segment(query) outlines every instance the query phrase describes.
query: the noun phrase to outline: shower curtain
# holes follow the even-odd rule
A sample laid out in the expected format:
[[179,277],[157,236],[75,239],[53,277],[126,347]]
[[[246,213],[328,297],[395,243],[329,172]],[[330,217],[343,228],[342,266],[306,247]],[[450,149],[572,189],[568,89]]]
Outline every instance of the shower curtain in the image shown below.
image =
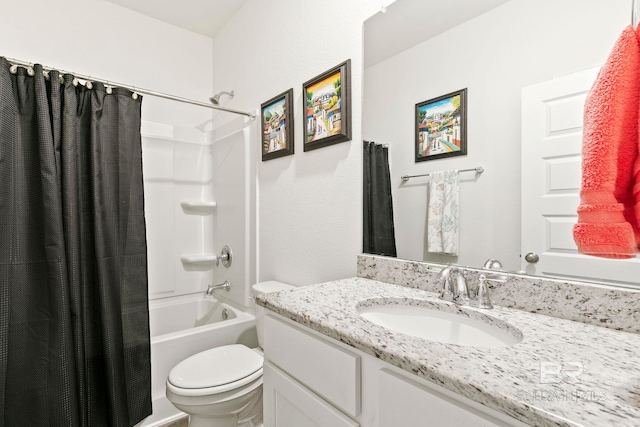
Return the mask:
[[108,95],[103,84],[95,83],[92,89],[73,84],[73,76],[65,75],[61,84],[58,72],[52,70],[47,81],[41,67],[36,65],[33,77],[22,67],[13,75],[6,58],[0,58],[0,394],[0,426],[132,426],[151,413],[149,324],[148,315],[146,240],[143,200],[140,129],[141,99],[133,100],[130,91],[116,88]]
[[363,196],[363,253],[397,257],[396,248],[390,174],[388,158],[388,148],[374,142],[364,141],[363,162]]

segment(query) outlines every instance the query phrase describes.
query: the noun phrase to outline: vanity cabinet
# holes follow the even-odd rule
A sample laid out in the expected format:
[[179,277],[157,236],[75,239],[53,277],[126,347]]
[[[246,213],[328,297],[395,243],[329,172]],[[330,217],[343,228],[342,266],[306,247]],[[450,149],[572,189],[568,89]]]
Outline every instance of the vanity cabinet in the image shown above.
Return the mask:
[[402,427],[407,426],[432,427],[525,427],[521,422],[411,374],[378,359],[318,333],[274,313],[269,313],[264,319],[264,427]]
[[270,363],[266,361],[263,368],[263,403],[265,408],[264,421],[265,427],[271,426],[286,427],[358,427],[359,424],[342,413],[323,399],[279,369]]
[[485,427],[502,427],[509,425],[501,422],[488,415],[462,404],[414,381],[385,368],[378,370],[379,384],[378,393],[379,415],[379,426],[462,426]]

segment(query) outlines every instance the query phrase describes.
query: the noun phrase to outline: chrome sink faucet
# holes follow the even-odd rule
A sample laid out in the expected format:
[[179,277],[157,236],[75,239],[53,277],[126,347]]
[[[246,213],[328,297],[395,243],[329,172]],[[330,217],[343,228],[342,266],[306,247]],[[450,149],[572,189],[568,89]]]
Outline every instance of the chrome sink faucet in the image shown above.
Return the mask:
[[[440,273],[439,277],[443,282],[441,293],[439,298],[446,301],[450,301],[456,303],[456,304],[469,305],[470,301],[468,288],[465,275],[462,270],[452,265],[447,265]],[[452,286],[451,280],[455,277],[456,279],[455,286]]]
[[216,285],[210,284],[205,292],[205,297],[209,296],[213,296],[215,290],[220,289],[227,291],[230,291],[231,283],[227,280],[225,280],[222,284]]
[[[492,309],[493,307],[489,295],[489,289],[486,282],[493,280],[484,275],[480,275],[477,289],[474,295],[470,296],[470,294],[466,279],[462,270],[452,265],[449,265],[440,272],[439,277],[442,282],[442,289],[439,297],[441,300],[450,301],[462,305],[472,306],[484,309]],[[452,281],[455,276],[455,285],[452,286]]]

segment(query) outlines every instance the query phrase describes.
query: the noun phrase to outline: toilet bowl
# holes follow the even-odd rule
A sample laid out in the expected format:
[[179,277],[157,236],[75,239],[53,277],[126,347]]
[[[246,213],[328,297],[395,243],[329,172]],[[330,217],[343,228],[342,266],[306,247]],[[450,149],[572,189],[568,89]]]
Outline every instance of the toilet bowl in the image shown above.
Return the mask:
[[[190,416],[189,427],[256,427],[262,424],[262,375],[263,355],[260,348],[252,349],[240,344],[235,344],[214,348],[198,353],[180,362],[171,370],[166,383],[166,396],[173,405]],[[252,288],[252,296],[293,288],[292,286],[275,281],[257,283]],[[262,325],[264,308],[256,306],[256,324],[259,344],[262,348]]]

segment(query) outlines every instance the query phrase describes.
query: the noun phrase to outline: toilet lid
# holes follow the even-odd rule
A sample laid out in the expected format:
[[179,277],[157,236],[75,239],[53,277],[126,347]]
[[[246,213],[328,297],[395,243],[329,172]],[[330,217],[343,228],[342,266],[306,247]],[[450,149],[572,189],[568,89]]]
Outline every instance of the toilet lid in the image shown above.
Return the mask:
[[201,352],[186,359],[176,365],[171,371],[168,379],[170,383],[178,387],[188,389],[206,388],[218,386],[238,381],[260,370],[263,365],[263,358],[256,352],[243,345],[235,344],[215,348]]

